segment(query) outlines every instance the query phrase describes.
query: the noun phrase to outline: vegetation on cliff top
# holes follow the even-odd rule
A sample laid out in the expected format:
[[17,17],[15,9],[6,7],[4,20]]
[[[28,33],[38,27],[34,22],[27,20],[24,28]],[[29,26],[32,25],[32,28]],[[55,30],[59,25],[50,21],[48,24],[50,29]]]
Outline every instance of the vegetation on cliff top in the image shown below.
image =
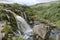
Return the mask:
[[45,3],[37,4],[30,7],[35,11],[36,16],[37,14],[39,18],[40,19],[45,19],[50,21],[51,22],[55,23],[58,27],[59,29],[60,27],[60,1],[58,2],[59,1],[55,2]]

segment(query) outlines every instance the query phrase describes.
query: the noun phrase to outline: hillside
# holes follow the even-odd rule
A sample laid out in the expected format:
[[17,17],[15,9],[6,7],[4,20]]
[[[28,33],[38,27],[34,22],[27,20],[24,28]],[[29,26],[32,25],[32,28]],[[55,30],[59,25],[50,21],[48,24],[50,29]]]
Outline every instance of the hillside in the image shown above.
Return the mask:
[[[35,11],[36,16],[37,14],[40,19],[45,19],[50,21],[53,22],[58,26],[60,26],[60,0],[59,2],[57,1],[58,2],[53,2],[45,3],[37,4],[30,7]],[[59,28],[60,28],[60,27],[59,27]]]

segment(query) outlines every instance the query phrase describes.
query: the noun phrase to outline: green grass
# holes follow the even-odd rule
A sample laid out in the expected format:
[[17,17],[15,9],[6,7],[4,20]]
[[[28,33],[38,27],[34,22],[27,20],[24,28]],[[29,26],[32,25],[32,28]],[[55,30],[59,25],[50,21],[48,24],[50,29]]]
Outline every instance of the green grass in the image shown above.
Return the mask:
[[[37,4],[30,7],[35,11],[36,16],[37,14],[39,18],[40,19],[45,19],[50,21],[51,22],[55,23],[58,27],[60,30],[60,24],[59,26],[60,22],[60,1],[58,2],[47,3],[45,4],[46,3],[41,4]],[[49,4],[49,6],[47,6],[45,5]],[[43,4],[44,6],[42,6]]]

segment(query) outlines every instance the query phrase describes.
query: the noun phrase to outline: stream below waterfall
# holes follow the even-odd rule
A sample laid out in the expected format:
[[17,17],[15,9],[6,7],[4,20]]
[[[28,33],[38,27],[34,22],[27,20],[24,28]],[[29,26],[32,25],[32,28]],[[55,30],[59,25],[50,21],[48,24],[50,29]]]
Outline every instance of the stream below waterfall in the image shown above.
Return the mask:
[[52,38],[56,38],[56,34],[57,36],[60,32],[60,30],[54,30],[53,33],[51,33],[50,37]]

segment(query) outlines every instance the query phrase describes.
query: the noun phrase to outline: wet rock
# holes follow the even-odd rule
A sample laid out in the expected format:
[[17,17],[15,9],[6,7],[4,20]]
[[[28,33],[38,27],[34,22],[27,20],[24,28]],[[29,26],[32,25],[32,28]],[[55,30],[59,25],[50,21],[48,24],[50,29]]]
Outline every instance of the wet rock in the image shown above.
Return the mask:
[[48,40],[49,37],[52,29],[56,26],[49,24],[40,23],[39,25],[35,25],[33,28],[33,32],[35,36],[35,38],[38,38],[36,40],[40,39],[39,38],[43,40],[46,39]]
[[33,30],[34,34],[36,34],[40,36],[41,38],[45,39],[45,36],[47,32],[47,27],[50,27],[43,24],[41,24],[39,25],[34,26]]

